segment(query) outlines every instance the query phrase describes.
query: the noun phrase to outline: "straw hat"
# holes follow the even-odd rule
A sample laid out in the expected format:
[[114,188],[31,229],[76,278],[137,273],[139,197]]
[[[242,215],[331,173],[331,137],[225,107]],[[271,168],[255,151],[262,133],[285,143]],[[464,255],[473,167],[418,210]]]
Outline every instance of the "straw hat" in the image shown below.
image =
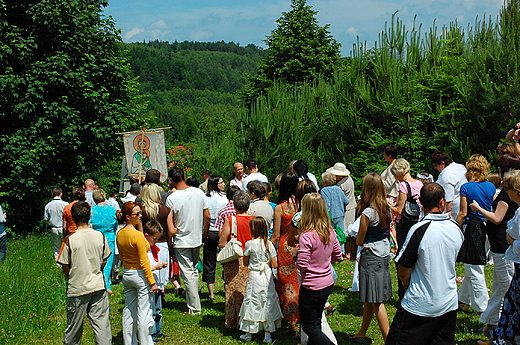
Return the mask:
[[327,173],[331,173],[338,176],[348,176],[350,175],[350,171],[346,168],[345,164],[338,162],[339,163],[335,163],[333,167],[328,168],[326,171]]

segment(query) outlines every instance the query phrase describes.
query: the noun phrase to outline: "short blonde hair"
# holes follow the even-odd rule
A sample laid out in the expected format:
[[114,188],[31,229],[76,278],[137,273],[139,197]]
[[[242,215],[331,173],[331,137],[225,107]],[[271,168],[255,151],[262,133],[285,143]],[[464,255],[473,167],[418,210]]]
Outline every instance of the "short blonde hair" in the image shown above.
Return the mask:
[[410,164],[403,158],[399,158],[394,161],[390,170],[393,175],[396,176],[404,176],[408,173],[410,172]]
[[486,181],[487,176],[489,172],[490,165],[486,158],[482,155],[478,154],[475,154],[470,157],[466,163],[466,167],[467,171],[466,176],[467,180],[471,182],[479,182]]
[[335,185],[336,181],[336,175],[333,174],[329,172],[326,172],[322,174],[322,182],[323,186],[330,186]]
[[95,203],[97,204],[105,201],[106,199],[106,194],[103,189],[99,188],[97,188],[92,192],[92,196]]
[[520,193],[520,170],[513,170],[511,171],[506,173],[504,176],[503,184],[506,189],[509,189],[514,190]]

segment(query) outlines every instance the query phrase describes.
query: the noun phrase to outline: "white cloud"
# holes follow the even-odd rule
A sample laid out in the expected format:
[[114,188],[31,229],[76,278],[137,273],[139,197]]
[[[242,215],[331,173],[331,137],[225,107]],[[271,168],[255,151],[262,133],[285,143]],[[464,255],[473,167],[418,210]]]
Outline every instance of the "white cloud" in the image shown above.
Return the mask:
[[159,20],[155,22],[151,25],[152,28],[163,29],[168,29],[169,27],[164,20]]
[[144,32],[144,29],[142,28],[134,27],[134,28],[124,34],[124,39],[125,41],[129,41],[130,39],[136,35],[140,34]]
[[358,29],[353,27],[349,27],[346,31],[347,34],[353,36],[357,36],[359,30]]

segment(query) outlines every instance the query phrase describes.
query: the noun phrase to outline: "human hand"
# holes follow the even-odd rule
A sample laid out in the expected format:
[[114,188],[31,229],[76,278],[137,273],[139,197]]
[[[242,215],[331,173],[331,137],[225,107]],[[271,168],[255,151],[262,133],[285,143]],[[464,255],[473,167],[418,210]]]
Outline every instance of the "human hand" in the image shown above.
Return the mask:
[[151,285],[150,293],[158,293],[159,291],[159,289],[157,285],[156,284],[152,284],[154,285]]
[[475,211],[479,211],[477,210],[481,207],[480,206],[477,201],[474,200],[469,206],[471,210]]
[[516,239],[512,238],[509,234],[506,234],[506,242],[510,245],[512,245],[515,240]]

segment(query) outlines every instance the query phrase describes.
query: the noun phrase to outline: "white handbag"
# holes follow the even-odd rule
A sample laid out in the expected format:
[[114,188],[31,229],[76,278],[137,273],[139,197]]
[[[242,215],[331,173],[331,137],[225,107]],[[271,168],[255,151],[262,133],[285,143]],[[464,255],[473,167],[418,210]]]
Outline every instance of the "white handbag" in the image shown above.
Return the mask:
[[237,230],[236,217],[232,216],[232,221],[231,238],[224,248],[222,248],[217,256],[217,261],[220,263],[226,263],[237,259],[243,256],[243,251],[241,246],[241,242],[237,240]]

